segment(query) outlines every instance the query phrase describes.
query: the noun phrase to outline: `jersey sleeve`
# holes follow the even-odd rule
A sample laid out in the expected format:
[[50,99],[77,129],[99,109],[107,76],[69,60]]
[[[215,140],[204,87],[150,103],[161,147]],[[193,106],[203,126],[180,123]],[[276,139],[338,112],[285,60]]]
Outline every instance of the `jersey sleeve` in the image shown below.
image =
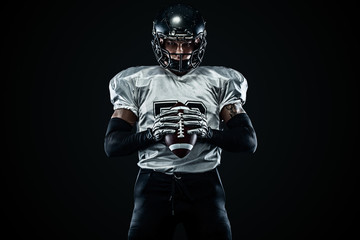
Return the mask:
[[110,98],[114,110],[123,108],[126,109],[131,110],[138,118],[138,107],[136,103],[137,103],[135,95],[135,85],[131,78],[129,78],[122,76],[122,72],[121,72],[111,79],[109,84]]
[[222,93],[220,97],[220,111],[221,111],[223,107],[229,104],[242,103],[240,104],[244,105],[246,100],[246,95],[248,87],[247,81],[243,75],[237,71],[232,69],[231,68],[231,72],[229,80],[227,80],[224,84]]

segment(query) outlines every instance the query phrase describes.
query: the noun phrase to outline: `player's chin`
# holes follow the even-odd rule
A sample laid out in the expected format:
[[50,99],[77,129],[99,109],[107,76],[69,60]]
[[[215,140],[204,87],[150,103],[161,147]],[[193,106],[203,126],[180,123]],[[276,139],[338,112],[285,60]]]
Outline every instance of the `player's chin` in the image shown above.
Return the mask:
[[[180,61],[180,56],[172,56],[171,59],[173,60]],[[185,60],[189,60],[190,58],[190,56],[183,56],[182,58],[183,62]]]

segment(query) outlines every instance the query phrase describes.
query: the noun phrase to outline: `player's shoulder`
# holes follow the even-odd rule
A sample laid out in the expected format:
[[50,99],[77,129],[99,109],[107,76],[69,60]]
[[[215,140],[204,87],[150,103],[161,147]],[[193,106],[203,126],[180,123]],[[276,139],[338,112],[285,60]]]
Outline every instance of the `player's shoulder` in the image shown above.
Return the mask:
[[215,77],[225,81],[228,80],[236,80],[244,81],[245,79],[245,77],[238,71],[232,68],[223,66],[200,66],[198,71],[200,75],[201,74],[202,74]]

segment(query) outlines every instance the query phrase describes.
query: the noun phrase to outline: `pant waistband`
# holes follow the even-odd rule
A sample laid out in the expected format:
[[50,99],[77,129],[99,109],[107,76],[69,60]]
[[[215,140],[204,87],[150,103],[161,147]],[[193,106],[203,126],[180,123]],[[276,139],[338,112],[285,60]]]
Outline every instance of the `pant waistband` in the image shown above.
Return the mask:
[[200,175],[210,173],[217,172],[217,168],[203,172],[171,172],[169,173],[157,171],[153,169],[150,169],[140,168],[140,172],[143,173],[156,173],[170,175],[182,176],[183,175]]

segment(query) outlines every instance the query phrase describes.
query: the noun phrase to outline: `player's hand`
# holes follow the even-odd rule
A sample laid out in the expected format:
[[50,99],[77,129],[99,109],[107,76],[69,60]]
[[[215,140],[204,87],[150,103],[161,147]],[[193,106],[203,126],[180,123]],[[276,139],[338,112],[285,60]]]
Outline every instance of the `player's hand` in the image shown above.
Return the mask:
[[156,141],[160,141],[163,137],[164,135],[168,134],[172,134],[176,132],[176,130],[179,126],[180,116],[174,114],[177,114],[177,110],[167,110],[163,111],[158,115],[155,118],[154,124],[152,130],[153,139]]
[[206,116],[196,109],[190,109],[188,110],[184,110],[184,114],[182,116],[184,120],[184,125],[187,126],[192,127],[192,129],[187,131],[188,134],[196,134],[201,138],[207,138],[209,133],[210,128],[208,126]]

